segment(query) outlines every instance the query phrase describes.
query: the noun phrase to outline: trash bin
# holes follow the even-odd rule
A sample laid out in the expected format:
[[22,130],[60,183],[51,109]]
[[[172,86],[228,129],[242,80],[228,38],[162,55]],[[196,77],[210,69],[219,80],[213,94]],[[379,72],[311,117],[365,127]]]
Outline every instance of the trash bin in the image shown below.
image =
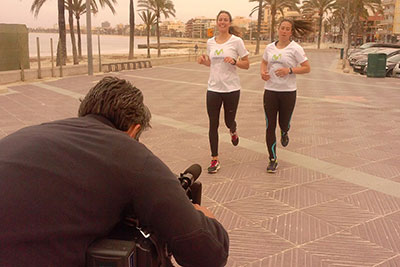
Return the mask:
[[344,48],[341,48],[340,51],[340,59],[343,59],[344,57]]
[[29,52],[28,41],[29,43],[28,30],[26,25],[16,24],[6,24],[0,23],[0,71],[17,70],[21,68],[21,64],[24,69],[30,69],[29,56]]
[[387,55],[383,53],[378,53],[374,54],[370,53],[372,54],[368,54],[368,58],[367,75],[369,77],[386,77],[386,65]]

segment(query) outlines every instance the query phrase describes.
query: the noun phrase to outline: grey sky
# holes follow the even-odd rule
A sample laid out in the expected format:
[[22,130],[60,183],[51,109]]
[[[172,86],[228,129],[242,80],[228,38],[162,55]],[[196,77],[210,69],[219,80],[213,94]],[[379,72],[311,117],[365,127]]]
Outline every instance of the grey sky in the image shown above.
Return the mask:
[[[25,24],[29,27],[36,27],[40,26],[51,27],[57,23],[57,0],[46,0],[49,2],[44,4],[37,18],[29,11],[33,0],[1,0],[0,9],[0,23],[16,23]],[[198,16],[213,17],[222,9],[229,11],[234,16],[242,16],[247,17],[253,7],[258,4],[254,2],[250,3],[246,0],[172,0],[175,6],[176,14],[176,19],[185,22],[191,18]],[[129,0],[118,0],[118,5],[115,7],[118,14],[114,15],[107,9],[103,9],[95,16],[93,16],[92,24],[98,27],[102,21],[109,21],[114,26],[119,23],[128,24],[129,13]],[[85,24],[86,18],[84,15],[81,24]],[[141,23],[140,19],[137,15],[136,22]],[[257,14],[254,14],[252,19],[256,19]],[[136,6],[137,0],[134,0]]]

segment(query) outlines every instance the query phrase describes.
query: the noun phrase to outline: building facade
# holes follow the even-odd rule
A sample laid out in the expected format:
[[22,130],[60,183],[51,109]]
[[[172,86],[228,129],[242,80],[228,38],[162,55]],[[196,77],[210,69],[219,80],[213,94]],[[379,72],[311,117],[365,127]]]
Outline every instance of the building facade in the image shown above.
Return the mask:
[[382,0],[383,12],[383,19],[379,25],[379,29],[377,33],[377,38],[382,41],[387,42],[395,42],[400,41],[400,0]]

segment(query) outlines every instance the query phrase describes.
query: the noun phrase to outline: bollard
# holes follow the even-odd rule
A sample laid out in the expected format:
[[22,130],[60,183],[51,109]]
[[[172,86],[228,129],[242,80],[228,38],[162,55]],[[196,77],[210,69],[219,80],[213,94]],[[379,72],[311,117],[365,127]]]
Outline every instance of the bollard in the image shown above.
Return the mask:
[[41,68],[40,53],[40,46],[39,37],[36,38],[37,42],[37,49],[38,65],[38,79],[39,79],[43,78],[41,76]]
[[56,76],[54,74],[54,64],[53,49],[53,40],[54,39],[50,38],[50,42],[51,54],[51,73],[52,77]]
[[99,72],[103,72],[102,71],[101,55],[100,40],[100,32],[98,32],[98,46],[99,62]]
[[340,51],[340,59],[343,59],[344,57],[344,48],[341,48]]

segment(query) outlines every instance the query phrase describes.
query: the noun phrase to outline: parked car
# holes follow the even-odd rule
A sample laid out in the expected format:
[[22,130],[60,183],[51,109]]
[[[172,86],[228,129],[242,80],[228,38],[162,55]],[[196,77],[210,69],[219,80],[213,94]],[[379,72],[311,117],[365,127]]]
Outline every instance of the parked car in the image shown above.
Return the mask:
[[[353,65],[353,71],[362,74],[366,74],[367,67],[368,63],[368,54],[364,54],[363,57],[358,59]],[[383,53],[387,55],[387,63],[391,57],[400,54],[400,49],[390,48],[380,48],[374,53]]]
[[392,56],[387,59],[386,70],[386,76],[391,77],[396,77],[396,72],[395,74],[394,69],[397,65],[398,68],[400,61],[400,54],[399,54]]
[[400,62],[398,62],[393,69],[392,74],[393,77],[399,77],[400,79]]
[[362,45],[358,48],[350,49],[348,51],[348,55],[349,57],[354,54],[358,52],[360,52],[366,49],[375,47],[390,48],[400,48],[400,44],[381,43],[379,43],[373,42],[369,42]]
[[366,56],[370,53],[374,53],[380,50],[382,48],[372,47],[371,48],[367,48],[363,50],[353,54],[348,57],[350,58],[348,58],[350,66],[353,66],[356,62],[357,61],[363,58],[368,57]]

